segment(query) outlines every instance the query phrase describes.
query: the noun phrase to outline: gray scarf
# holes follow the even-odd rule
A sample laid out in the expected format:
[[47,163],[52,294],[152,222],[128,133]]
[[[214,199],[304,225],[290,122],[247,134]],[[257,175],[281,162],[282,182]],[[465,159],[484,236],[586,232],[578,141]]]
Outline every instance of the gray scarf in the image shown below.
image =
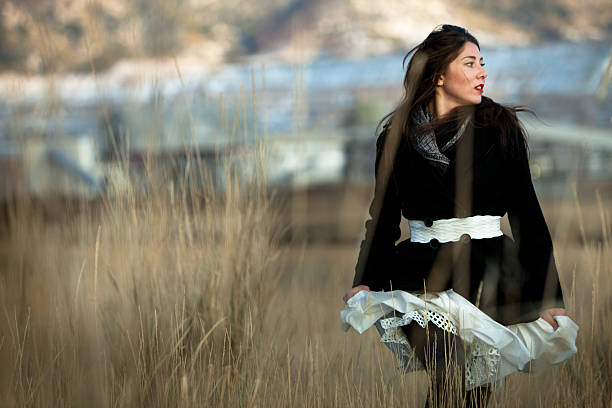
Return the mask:
[[428,106],[420,107],[412,119],[413,145],[418,152],[433,165],[438,168],[444,173],[449,165],[450,161],[443,153],[453,146],[460,138],[464,132],[469,121],[465,120],[454,136],[440,148],[438,147],[435,134],[433,130],[425,131],[417,129],[421,126],[433,120],[433,116],[427,107]]

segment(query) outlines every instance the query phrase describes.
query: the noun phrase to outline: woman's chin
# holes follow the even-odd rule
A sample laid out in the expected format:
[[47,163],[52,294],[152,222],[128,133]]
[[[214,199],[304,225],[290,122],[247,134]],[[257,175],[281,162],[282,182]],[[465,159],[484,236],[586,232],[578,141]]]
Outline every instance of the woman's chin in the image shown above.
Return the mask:
[[478,95],[480,96],[474,96],[467,99],[464,99],[461,103],[460,101],[459,106],[465,106],[476,105],[480,104],[482,100],[482,96]]

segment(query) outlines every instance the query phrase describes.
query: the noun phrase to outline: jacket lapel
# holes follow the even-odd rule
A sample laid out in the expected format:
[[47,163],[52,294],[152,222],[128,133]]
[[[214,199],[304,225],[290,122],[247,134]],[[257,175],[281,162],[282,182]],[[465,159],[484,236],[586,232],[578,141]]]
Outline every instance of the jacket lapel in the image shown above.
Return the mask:
[[[467,131],[459,140],[454,148],[457,149],[455,158],[451,160],[449,165],[444,173],[436,167],[427,163],[425,166],[421,167],[422,171],[417,177],[421,177],[427,180],[431,183],[432,189],[441,199],[453,202],[464,214],[468,209],[458,201],[456,196],[457,190],[468,186],[456,185],[457,180],[461,181],[474,180],[473,170],[493,151],[494,144],[490,142],[486,134],[479,132],[475,134],[471,131]],[[472,159],[457,166],[458,155],[471,150]],[[418,160],[424,160],[418,153],[414,152],[418,157]],[[459,175],[455,174],[459,171]]]

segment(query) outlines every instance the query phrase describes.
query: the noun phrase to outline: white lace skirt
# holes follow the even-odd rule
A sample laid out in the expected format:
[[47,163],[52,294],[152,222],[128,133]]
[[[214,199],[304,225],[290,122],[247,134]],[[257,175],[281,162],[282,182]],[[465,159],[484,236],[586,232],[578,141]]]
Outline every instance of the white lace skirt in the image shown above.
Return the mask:
[[486,384],[492,383],[501,386],[505,377],[514,372],[527,372],[538,373],[547,368],[567,360],[577,352],[575,341],[579,326],[567,316],[553,316],[559,326],[555,331],[542,317],[530,322],[504,326],[494,320],[451,289],[447,291],[423,294],[413,293],[397,290],[386,292],[361,291],[348,300],[346,307],[340,312],[341,326],[345,332],[351,327],[360,334],[374,324],[381,336],[381,341],[391,349],[405,371],[412,371],[424,369],[400,326],[407,325],[414,321],[424,328],[428,321],[446,331],[459,336],[462,340],[466,351],[465,366],[465,385],[467,390]]

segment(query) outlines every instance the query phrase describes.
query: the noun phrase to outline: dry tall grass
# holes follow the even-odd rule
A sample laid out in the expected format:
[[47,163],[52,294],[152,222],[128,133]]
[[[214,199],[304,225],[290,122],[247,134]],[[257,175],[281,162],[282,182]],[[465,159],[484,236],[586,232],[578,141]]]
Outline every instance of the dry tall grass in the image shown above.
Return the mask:
[[[422,372],[402,376],[394,367],[392,356],[372,330],[362,335],[340,332],[338,314],[356,254],[356,247],[282,247],[277,239],[284,225],[279,224],[278,209],[269,199],[261,171],[244,181],[228,168],[228,188],[222,193],[204,182],[204,190],[182,181],[152,180],[148,193],[107,194],[102,207],[68,214],[64,223],[44,221],[41,210],[25,199],[11,206],[1,248],[3,261],[0,278],[0,406],[313,406],[322,407],[423,406],[427,381]],[[582,243],[575,250],[566,228],[553,228],[563,285],[569,298],[569,313],[580,326],[577,356],[539,378],[523,374],[509,377],[504,387],[494,393],[491,406],[609,407],[612,347],[607,323],[611,320],[609,209],[601,200],[594,211],[586,211],[577,200],[573,208],[560,209],[559,219],[574,219],[583,233]],[[601,240],[590,240],[585,217],[595,217],[601,221]]]
[[167,179],[149,179],[151,187],[144,195],[131,188],[124,194],[107,193],[102,207],[67,215],[64,222],[44,221],[42,210],[27,199],[21,199],[9,206],[5,237],[2,241],[0,344],[0,406],[55,406],[59,405],[106,406],[132,406],[215,405],[223,402],[243,406],[256,394],[257,372],[252,365],[262,346],[259,333],[279,275],[280,265],[273,210],[263,189],[260,170],[246,180],[237,177],[234,168],[227,166],[227,189],[221,192],[204,183],[204,188],[196,188],[190,177],[175,184]]
[[[270,196],[261,165],[245,173],[228,164],[225,191],[217,190],[196,155],[187,163],[192,172],[176,182],[153,171],[155,163],[147,163],[149,188],[144,194],[134,186],[124,193],[110,190],[99,207],[87,207],[77,213],[66,207],[62,222],[46,220],[41,209],[25,197],[9,205],[0,245],[0,406],[100,406],[377,407],[423,407],[428,383],[423,373],[402,375],[395,369],[391,353],[382,345],[373,329],[362,335],[340,331],[341,297],[350,282],[359,244],[328,246],[281,245],[279,239],[288,222]],[[571,316],[580,326],[577,356],[539,377],[514,375],[493,395],[491,406],[592,407],[611,406],[612,342],[607,325],[612,319],[610,217],[609,201],[599,199],[586,211],[578,194],[574,203],[560,203],[557,222],[552,224],[560,273]],[[349,189],[340,206],[350,206],[360,220],[345,220],[363,225],[361,219],[370,197],[360,203]],[[307,216],[309,199],[293,206],[292,216]],[[569,227],[575,222],[581,239],[576,243]],[[591,237],[587,225],[597,224],[599,233]]]

